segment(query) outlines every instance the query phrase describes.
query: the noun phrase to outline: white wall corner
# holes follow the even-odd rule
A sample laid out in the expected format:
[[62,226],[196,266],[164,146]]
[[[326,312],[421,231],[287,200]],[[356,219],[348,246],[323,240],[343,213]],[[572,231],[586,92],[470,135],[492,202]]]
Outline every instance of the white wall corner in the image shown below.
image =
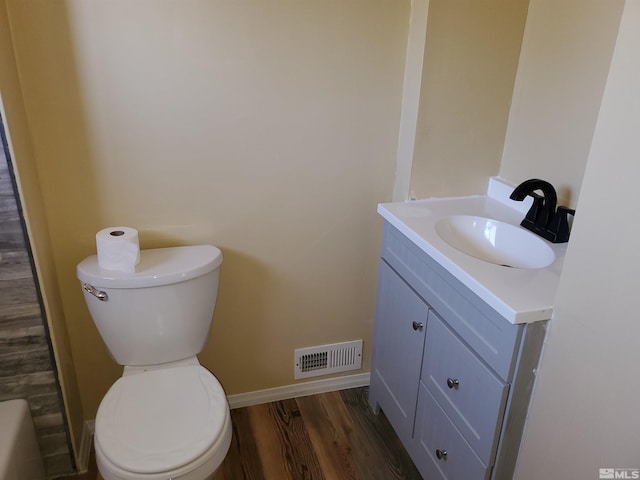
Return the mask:
[[416,133],[421,86],[429,4],[429,0],[412,0],[411,7],[404,78],[396,163],[396,173],[393,194],[393,201],[406,201],[409,197],[410,183]]

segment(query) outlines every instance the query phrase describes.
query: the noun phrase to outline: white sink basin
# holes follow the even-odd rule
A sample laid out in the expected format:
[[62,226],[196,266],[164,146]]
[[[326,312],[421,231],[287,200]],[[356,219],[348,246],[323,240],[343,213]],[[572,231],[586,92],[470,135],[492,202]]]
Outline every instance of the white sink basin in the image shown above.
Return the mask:
[[521,227],[488,218],[464,215],[457,215],[448,217],[438,221],[435,226],[436,231],[441,238],[450,245],[460,251],[483,261],[507,267],[527,269],[534,269],[543,268],[551,264],[555,258],[554,253],[546,241]]

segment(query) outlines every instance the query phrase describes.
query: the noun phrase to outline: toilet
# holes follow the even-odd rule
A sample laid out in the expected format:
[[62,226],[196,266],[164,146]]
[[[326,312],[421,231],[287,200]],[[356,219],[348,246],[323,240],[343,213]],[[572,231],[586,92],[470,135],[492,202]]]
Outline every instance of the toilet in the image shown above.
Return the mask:
[[85,259],[77,267],[77,276],[81,283],[85,300],[100,334],[115,361],[124,366],[123,375],[110,388],[101,402],[95,420],[94,444],[98,469],[105,480],[203,480],[212,478],[226,456],[231,440],[231,418],[225,393],[217,378],[199,363],[197,355],[202,350],[207,339],[216,302],[222,253],[215,246],[199,245],[145,250],[140,251],[140,262],[133,274],[101,269],[95,255]]

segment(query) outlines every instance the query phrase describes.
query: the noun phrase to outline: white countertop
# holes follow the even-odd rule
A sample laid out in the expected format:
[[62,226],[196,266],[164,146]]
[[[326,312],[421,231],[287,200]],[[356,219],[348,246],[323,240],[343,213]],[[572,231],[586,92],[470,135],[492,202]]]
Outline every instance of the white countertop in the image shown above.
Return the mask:
[[508,195],[513,187],[492,177],[488,195],[420,200],[405,202],[379,204],[378,213],[405,235],[420,248],[511,323],[518,324],[550,319],[566,250],[568,243],[556,244],[547,242],[555,254],[555,261],[546,268],[536,269],[510,268],[482,261],[459,251],[440,238],[434,227],[438,220],[453,215],[472,215],[491,218],[519,226],[529,205],[509,200]]

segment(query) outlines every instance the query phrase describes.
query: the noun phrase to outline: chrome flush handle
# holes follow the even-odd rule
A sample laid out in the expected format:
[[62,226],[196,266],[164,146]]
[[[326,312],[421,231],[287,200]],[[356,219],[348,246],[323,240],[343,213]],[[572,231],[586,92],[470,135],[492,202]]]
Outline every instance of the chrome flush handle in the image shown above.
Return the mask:
[[98,290],[96,288],[91,285],[87,283],[83,283],[82,287],[83,287],[84,290],[97,298],[101,301],[106,301],[108,300],[108,296],[106,292]]

